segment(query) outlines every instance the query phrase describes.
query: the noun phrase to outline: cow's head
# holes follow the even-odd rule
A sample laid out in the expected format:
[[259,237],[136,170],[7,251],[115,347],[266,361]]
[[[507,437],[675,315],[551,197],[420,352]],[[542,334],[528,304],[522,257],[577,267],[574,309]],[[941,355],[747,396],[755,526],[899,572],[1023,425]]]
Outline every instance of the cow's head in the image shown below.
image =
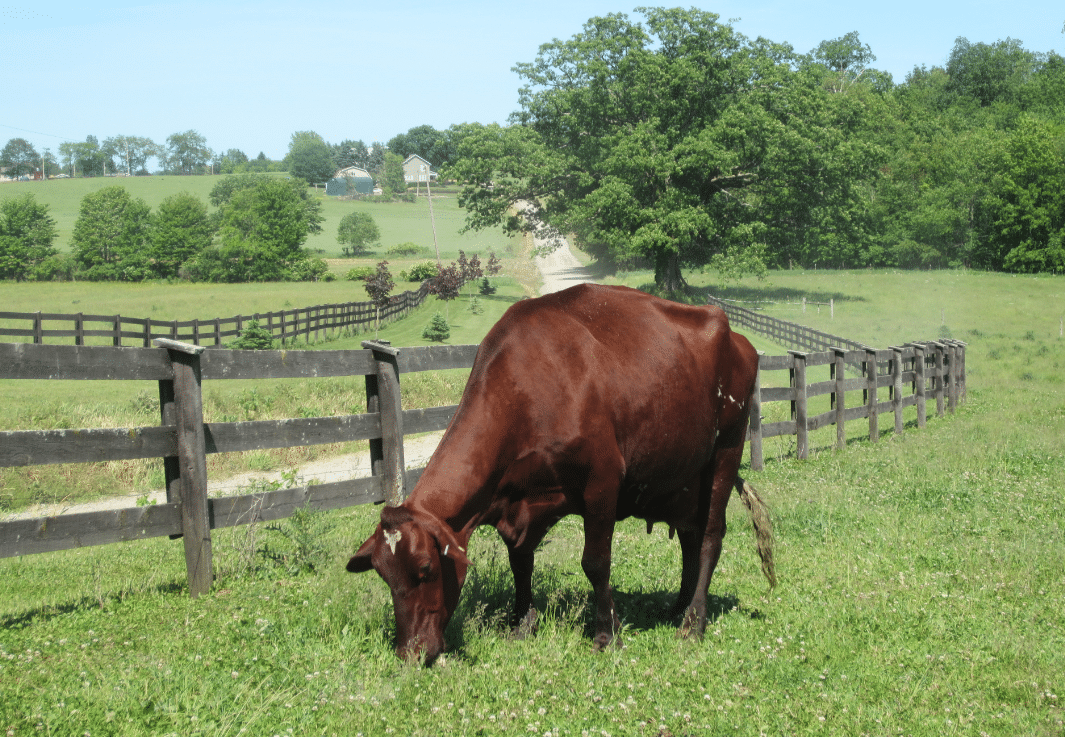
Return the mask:
[[409,660],[423,660],[428,666],[445,650],[444,631],[457,606],[460,592],[470,562],[452,529],[435,516],[398,506],[383,508],[380,524],[349,561],[346,569],[351,572],[364,572],[374,568],[390,588],[395,612],[397,632],[396,652],[399,657]]

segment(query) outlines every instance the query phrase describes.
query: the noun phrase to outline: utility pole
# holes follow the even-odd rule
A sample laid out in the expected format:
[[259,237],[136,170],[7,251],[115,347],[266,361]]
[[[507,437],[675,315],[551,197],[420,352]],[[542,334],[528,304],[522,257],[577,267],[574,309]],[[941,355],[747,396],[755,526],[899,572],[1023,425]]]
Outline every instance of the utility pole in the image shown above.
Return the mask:
[[430,176],[425,165],[421,165],[421,171],[426,171],[427,197],[429,205],[434,241],[438,263],[438,267],[441,263],[441,261],[435,226],[435,218],[433,210],[430,183]]

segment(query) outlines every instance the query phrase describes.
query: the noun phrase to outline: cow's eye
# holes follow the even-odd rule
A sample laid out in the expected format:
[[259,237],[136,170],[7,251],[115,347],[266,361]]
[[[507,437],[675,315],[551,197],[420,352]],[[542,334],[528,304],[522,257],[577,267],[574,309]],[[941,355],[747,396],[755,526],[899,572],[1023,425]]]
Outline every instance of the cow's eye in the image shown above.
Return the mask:
[[420,581],[429,581],[433,576],[433,570],[430,562],[426,561],[421,564],[418,569],[419,573],[418,576]]

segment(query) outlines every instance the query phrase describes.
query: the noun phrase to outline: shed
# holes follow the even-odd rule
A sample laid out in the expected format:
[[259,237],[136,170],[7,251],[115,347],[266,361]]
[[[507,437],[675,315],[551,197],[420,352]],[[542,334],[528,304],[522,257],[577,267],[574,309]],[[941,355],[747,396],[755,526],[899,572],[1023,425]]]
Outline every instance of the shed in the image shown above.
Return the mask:
[[[326,183],[326,196],[343,196],[351,194],[372,194],[374,183],[372,176],[362,168],[351,166],[337,171],[330,181]],[[349,192],[349,181],[355,190]]]

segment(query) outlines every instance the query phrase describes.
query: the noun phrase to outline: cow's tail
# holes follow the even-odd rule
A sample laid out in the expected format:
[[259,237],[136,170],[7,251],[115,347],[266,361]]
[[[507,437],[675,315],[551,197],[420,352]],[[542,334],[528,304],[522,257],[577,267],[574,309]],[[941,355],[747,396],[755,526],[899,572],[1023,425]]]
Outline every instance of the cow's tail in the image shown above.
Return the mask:
[[743,502],[750,513],[756,536],[756,543],[761,562],[762,570],[768,581],[771,588],[775,587],[776,580],[772,548],[773,541],[772,526],[768,508],[753,486],[737,475],[736,488]]

